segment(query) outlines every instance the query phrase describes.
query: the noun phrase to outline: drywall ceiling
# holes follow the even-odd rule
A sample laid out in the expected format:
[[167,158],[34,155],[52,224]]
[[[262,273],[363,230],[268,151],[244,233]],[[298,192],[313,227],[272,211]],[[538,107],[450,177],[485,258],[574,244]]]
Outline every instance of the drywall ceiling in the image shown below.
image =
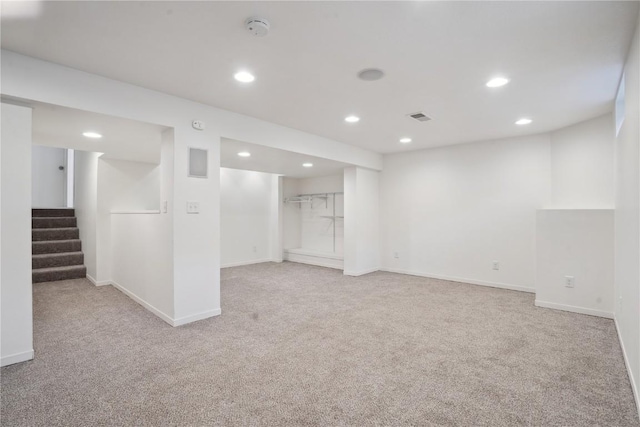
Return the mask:
[[[222,167],[278,174],[294,178],[306,178],[342,174],[344,168],[351,165],[318,157],[310,156],[269,147],[239,141],[225,138],[221,139],[220,159]],[[250,157],[239,157],[238,152],[250,152]],[[303,166],[303,163],[313,163],[312,167],[308,168]]]
[[[637,2],[546,1],[519,2],[163,2],[2,2],[2,48],[237,112],[383,153],[549,131],[612,111],[614,96],[637,17]],[[272,22],[269,36],[262,38],[253,37],[244,28],[245,18],[261,16]],[[358,80],[355,73],[370,66],[384,69],[386,78],[372,82]],[[484,82],[501,73],[512,80],[506,87],[489,90]],[[240,69],[250,70],[257,78],[252,84],[240,84],[232,77]],[[427,123],[413,122],[404,114],[424,111],[434,119]],[[514,126],[515,119],[525,116],[535,120],[530,126]],[[351,113],[362,117],[358,124],[346,124],[343,119]],[[400,145],[397,140],[405,135],[413,138],[412,144]]]
[[[161,134],[166,127],[84,111],[35,102],[33,106],[33,144],[104,153],[105,158],[109,158],[154,163],[160,163],[160,154]],[[81,135],[88,131],[96,132],[104,136],[99,139],[91,139]]]

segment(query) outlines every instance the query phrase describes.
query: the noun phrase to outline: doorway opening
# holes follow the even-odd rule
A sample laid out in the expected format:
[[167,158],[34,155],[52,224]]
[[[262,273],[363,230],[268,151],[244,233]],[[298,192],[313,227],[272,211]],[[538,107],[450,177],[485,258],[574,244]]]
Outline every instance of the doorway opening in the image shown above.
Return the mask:
[[227,267],[271,261],[280,262],[284,260],[340,269],[344,268],[343,253],[344,231],[344,168],[352,165],[327,159],[230,139],[221,138],[221,267]]

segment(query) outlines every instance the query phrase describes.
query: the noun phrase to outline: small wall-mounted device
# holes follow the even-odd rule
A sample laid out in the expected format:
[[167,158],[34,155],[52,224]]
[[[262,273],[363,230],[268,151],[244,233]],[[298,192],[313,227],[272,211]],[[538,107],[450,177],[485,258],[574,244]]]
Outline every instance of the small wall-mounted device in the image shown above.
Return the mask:
[[188,177],[207,178],[208,175],[207,158],[208,153],[207,150],[195,148],[189,148],[188,163]]
[[204,122],[197,120],[193,120],[192,123],[192,127],[197,130],[203,130],[205,129],[205,125]]
[[188,201],[187,204],[187,214],[199,214],[199,202],[195,201]]
[[263,37],[267,35],[269,31],[270,25],[266,19],[262,18],[250,18],[245,21],[245,26],[248,31],[253,35],[257,37]]

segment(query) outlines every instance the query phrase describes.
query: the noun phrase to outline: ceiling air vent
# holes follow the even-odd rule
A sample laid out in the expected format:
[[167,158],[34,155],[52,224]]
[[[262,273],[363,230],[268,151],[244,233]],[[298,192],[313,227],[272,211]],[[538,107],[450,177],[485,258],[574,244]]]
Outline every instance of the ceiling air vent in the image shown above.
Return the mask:
[[422,122],[426,122],[431,120],[432,119],[422,112],[418,112],[416,113],[408,114],[408,118],[409,117],[418,121]]

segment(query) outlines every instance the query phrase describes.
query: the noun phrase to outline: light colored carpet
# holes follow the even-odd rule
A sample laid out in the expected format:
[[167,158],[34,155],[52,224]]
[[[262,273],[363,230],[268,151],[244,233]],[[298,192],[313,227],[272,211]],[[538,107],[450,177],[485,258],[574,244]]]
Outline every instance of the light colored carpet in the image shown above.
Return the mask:
[[291,425],[602,426],[638,426],[638,419],[613,321],[534,307],[531,294],[380,272],[356,278],[344,277],[340,271],[291,263],[270,263],[222,270],[222,316],[177,328],[170,327],[111,286],[96,288],[84,279],[34,285],[35,339],[36,360],[1,369],[2,426],[191,425]]

